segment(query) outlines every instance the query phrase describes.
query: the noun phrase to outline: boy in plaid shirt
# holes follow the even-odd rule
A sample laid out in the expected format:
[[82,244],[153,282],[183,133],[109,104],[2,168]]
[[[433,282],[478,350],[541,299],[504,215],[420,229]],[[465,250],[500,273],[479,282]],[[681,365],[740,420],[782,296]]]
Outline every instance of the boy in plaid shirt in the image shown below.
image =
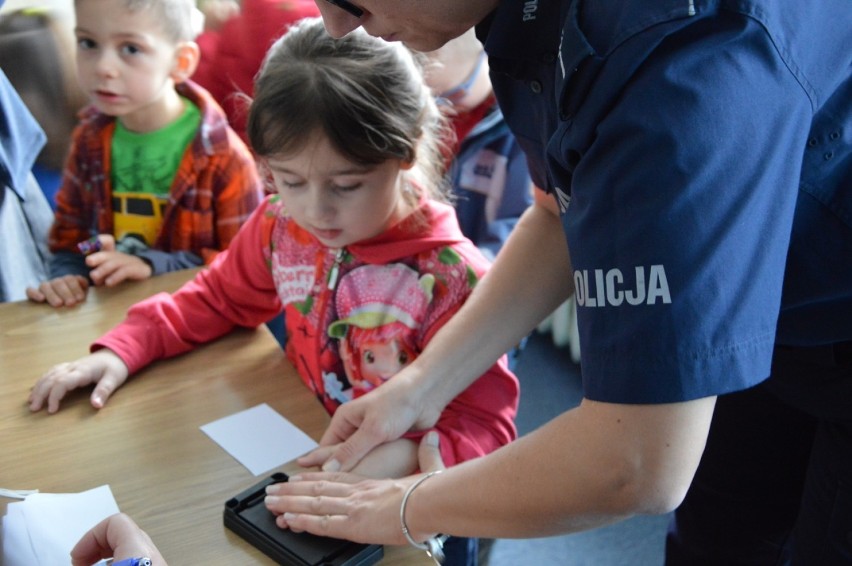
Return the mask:
[[199,51],[194,41],[196,12],[192,0],[76,0],[77,78],[92,104],[82,112],[57,197],[57,211],[48,242],[54,255],[50,268],[50,280],[26,291],[30,300],[68,307],[85,299],[88,284],[114,286],[125,280],[139,280],[162,273],[210,263],[219,251],[224,250],[261,199],[262,188],[251,153],[227,123],[224,113],[207,91],[189,80],[199,61]]

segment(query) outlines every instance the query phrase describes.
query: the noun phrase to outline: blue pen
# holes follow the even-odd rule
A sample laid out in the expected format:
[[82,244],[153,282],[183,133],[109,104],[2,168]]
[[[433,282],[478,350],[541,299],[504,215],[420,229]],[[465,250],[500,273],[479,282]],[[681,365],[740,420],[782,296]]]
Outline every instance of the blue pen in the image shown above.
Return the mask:
[[152,566],[152,562],[150,558],[144,557],[139,557],[137,558],[129,558],[122,560],[118,562],[114,562],[113,559],[106,559],[101,563],[107,566]]

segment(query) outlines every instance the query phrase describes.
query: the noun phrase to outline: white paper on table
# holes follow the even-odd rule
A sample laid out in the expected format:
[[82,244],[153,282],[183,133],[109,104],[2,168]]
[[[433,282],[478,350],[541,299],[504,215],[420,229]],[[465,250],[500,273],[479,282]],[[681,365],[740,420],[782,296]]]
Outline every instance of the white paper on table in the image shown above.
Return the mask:
[[15,504],[8,504],[7,513],[3,518],[3,532],[2,536],[3,542],[2,564],[12,566],[31,564],[37,564],[37,559],[33,545],[30,540],[22,510]]
[[10,503],[7,507],[7,514],[3,519],[3,565],[8,566],[29,566],[33,564],[70,565],[70,552],[84,534],[102,520],[119,510],[108,484],[82,493],[66,494],[37,493],[29,496],[22,502]]
[[297,427],[264,403],[201,426],[201,430],[256,476],[290,461],[316,447],[317,443]]

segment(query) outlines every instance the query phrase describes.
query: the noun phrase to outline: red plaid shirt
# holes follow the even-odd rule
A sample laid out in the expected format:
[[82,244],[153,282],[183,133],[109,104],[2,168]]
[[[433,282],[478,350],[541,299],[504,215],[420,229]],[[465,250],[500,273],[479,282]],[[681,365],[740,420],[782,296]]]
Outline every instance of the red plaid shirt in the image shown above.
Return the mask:
[[[198,131],[183,157],[170,189],[169,203],[165,211],[161,229],[153,248],[167,252],[189,251],[203,258],[208,265],[218,252],[225,249],[262,198],[262,185],[251,152],[228,125],[224,113],[208,92],[198,85],[189,81],[176,87],[179,93],[194,103],[201,111],[202,121]],[[115,129],[115,119],[88,107],[81,114],[81,121],[74,131],[72,148],[63,173],[62,183],[56,197],[57,205],[54,223],[50,231],[49,244],[51,250],[78,253],[77,243],[96,234],[114,233],[111,176],[109,171],[112,135]]]

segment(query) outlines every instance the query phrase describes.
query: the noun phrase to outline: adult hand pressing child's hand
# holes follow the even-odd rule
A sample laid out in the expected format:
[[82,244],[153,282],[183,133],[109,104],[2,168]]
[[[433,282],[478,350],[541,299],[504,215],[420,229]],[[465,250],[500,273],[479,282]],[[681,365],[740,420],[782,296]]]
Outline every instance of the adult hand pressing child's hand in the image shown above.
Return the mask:
[[29,395],[29,407],[31,411],[40,411],[46,404],[48,413],[58,412],[60,402],[69,391],[91,384],[97,384],[90,398],[92,406],[99,409],[103,407],[112,393],[126,381],[129,370],[123,361],[114,353],[107,349],[103,349],[72,362],[58,364],[46,372],[36,383]]

